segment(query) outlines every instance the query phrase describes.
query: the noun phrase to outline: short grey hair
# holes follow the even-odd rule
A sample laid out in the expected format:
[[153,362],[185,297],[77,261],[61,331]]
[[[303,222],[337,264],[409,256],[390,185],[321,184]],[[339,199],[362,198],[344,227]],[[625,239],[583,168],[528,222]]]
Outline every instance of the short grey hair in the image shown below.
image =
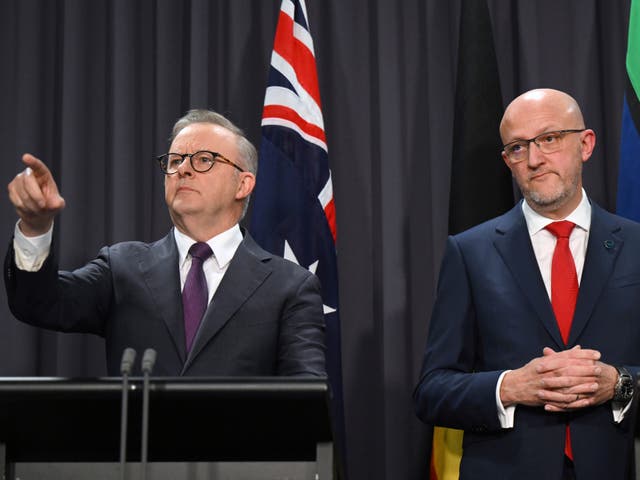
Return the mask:
[[[255,147],[247,137],[242,129],[238,127],[228,119],[215,111],[202,109],[193,109],[188,111],[185,115],[176,121],[172,130],[169,142],[172,143],[177,136],[183,129],[192,124],[201,123],[206,123],[220,126],[232,132],[237,137],[237,147],[240,157],[240,166],[245,170],[252,173],[254,176],[257,175],[258,161],[258,155]],[[242,213],[240,220],[244,217],[248,208],[250,195],[245,200]]]
[[190,110],[174,124],[169,141],[171,144],[181,130],[192,124],[199,123],[207,123],[221,126],[236,135],[238,151],[240,155],[242,163],[241,167],[257,176],[258,154],[254,146],[242,130],[224,116],[212,110],[197,109]]

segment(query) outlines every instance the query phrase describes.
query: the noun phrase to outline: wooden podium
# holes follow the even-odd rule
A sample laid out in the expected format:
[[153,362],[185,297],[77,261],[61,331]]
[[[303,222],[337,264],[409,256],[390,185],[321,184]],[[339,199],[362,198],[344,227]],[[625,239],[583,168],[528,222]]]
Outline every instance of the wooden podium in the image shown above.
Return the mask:
[[[318,480],[333,479],[333,445],[328,406],[329,392],[326,380],[273,377],[249,378],[151,378],[149,390],[148,462],[315,462]],[[57,378],[0,378],[0,461],[7,480],[15,479],[15,463],[56,462],[118,462],[120,449],[121,381],[116,377],[84,380]],[[140,461],[143,379],[133,377],[129,382],[127,462]]]

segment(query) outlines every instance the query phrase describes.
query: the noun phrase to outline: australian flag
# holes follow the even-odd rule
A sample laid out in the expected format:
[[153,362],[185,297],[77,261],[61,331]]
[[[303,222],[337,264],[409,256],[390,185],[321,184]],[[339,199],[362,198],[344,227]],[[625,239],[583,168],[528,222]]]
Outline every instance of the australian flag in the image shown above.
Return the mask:
[[250,232],[263,248],[299,264],[317,275],[321,281],[326,327],[327,355],[327,370],[333,398],[332,409],[336,441],[344,454],[340,325],[338,313],[338,282],[336,256],[336,227],[334,199],[318,82],[314,48],[304,0],[283,0],[276,30],[262,117],[262,139],[260,147],[259,178],[254,195]]

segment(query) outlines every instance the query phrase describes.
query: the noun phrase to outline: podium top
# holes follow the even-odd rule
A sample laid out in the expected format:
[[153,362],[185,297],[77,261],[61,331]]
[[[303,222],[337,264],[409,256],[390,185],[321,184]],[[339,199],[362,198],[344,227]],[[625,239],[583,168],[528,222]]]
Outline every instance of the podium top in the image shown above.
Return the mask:
[[[328,407],[329,391],[326,379],[271,377],[177,378],[151,378],[149,385],[149,420],[148,457],[150,461],[306,461],[315,459],[317,443],[332,441]],[[13,462],[117,461],[119,456],[120,421],[122,386],[120,378],[75,379],[34,377],[24,378],[0,378],[0,443],[6,444],[7,460]],[[128,461],[140,459],[143,380],[137,376],[129,379]]]
[[[325,397],[329,391],[327,379],[315,377],[151,377],[149,386],[151,391],[155,392],[164,391],[172,393],[201,392],[215,393],[217,395],[249,396],[254,395],[281,396],[299,395],[307,397]],[[7,394],[22,394],[28,391],[35,394],[79,392],[87,393],[92,392],[98,393],[121,392],[122,382],[121,377],[81,378],[47,377],[0,377],[0,396]],[[129,390],[133,392],[139,391],[142,387],[143,377],[129,377]]]

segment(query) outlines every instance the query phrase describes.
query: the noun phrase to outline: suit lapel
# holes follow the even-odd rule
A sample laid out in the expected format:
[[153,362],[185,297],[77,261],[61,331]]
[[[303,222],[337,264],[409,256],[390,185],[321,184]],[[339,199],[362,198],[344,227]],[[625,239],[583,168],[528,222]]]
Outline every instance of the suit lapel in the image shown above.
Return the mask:
[[268,263],[263,263],[263,259],[271,258],[271,255],[260,249],[253,241],[249,235],[245,233],[245,238],[238,248],[206,312],[190,353],[184,366],[183,373],[187,370],[195,358],[212,338],[220,331],[233,315],[247,300],[265,280],[270,274],[272,270]]
[[573,345],[583,331],[602,292],[609,279],[619,253],[623,247],[625,241],[618,235],[621,226],[615,221],[615,217],[607,213],[594,203],[592,203],[592,218],[587,249],[577,302],[569,338],[569,345]]
[[184,330],[178,259],[178,253],[172,230],[168,235],[156,243],[150,246],[148,253],[139,259],[139,263],[142,277],[146,283],[157,306],[160,314],[169,332],[181,360],[184,364],[186,356],[185,337]]
[[565,348],[562,339],[540,271],[533,249],[520,202],[513,209],[505,214],[497,225],[494,245],[512,274],[514,280],[545,327],[556,343],[558,348]]

